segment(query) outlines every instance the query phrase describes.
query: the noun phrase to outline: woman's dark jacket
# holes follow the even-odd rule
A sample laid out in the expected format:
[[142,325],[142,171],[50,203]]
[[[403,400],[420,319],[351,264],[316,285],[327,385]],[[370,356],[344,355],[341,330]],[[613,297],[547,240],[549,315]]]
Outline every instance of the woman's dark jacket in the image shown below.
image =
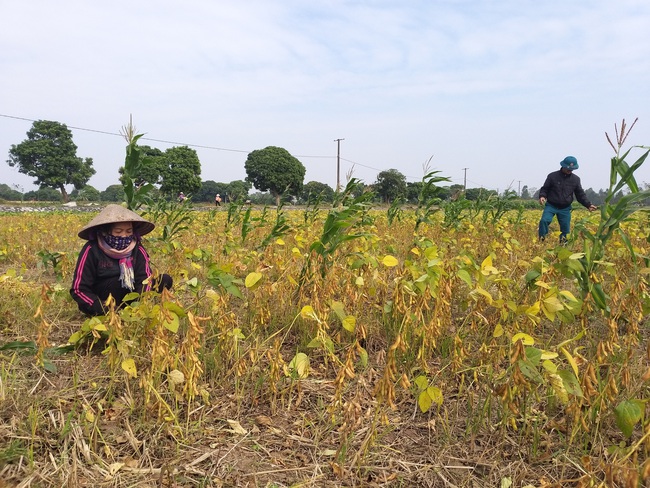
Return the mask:
[[539,197],[545,197],[548,203],[559,209],[564,209],[572,205],[574,195],[579,203],[588,208],[592,205],[588,199],[581,185],[580,178],[574,174],[566,174],[559,170],[549,174],[539,193]]
[[[116,301],[116,305],[120,304],[127,293],[132,291],[121,286],[119,260],[108,256],[100,249],[96,240],[89,240],[81,250],[74,273],[72,287],[69,292],[78,305],[80,310],[89,315],[101,315],[105,313],[103,304],[110,294]],[[152,275],[149,256],[139,242],[132,252],[135,292],[149,291],[151,284],[143,285],[144,281]]]

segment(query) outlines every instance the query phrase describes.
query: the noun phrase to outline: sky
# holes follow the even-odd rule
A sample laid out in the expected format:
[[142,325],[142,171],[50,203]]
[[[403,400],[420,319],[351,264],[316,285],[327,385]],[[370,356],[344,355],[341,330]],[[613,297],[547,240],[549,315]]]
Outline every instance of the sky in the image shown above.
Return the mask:
[[[0,182],[25,191],[35,190],[33,179],[7,164],[10,147],[23,141],[34,120],[52,120],[66,124],[71,130],[79,158],[93,158],[96,173],[88,183],[100,191],[117,182],[127,143],[119,134],[131,117],[143,144],[163,149],[184,144],[195,149],[202,165],[201,179],[225,183],[246,178],[244,164],[249,152],[269,146],[282,146],[306,166],[305,180],[344,185],[349,175],[372,184],[381,170],[398,169],[409,181],[420,181],[426,168],[469,188],[482,187],[500,191],[538,188],[566,155],[576,156],[583,188],[608,188],[610,160],[614,153],[605,136],[639,118],[624,146],[650,145],[650,3],[646,0],[278,0],[114,0],[106,3],[83,0],[0,0],[0,153]],[[650,182],[649,161],[637,171],[638,183]],[[632,149],[630,163],[643,151]]]

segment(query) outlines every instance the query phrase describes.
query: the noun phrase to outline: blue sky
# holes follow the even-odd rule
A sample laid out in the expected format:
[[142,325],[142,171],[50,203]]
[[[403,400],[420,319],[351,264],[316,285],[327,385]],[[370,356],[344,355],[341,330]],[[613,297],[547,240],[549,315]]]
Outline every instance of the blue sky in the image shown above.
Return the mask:
[[[149,139],[142,142],[163,149],[185,143],[196,149],[202,164],[202,179],[224,182],[245,178],[244,164],[248,152],[271,145],[283,147],[301,160],[307,169],[305,182],[315,180],[336,186],[336,141],[341,137],[341,184],[349,174],[368,183],[374,182],[379,171],[396,168],[414,182],[422,178],[424,163],[456,183],[493,189],[538,188],[566,155],[577,156],[584,188],[607,188],[612,151],[605,138],[624,117],[628,123],[639,118],[627,144],[650,145],[650,4],[645,0],[544,1],[512,0],[453,1],[233,0],[139,1],[25,0],[0,3],[0,149],[7,160],[10,147],[24,140],[33,120],[56,120],[72,127],[78,157],[92,157],[97,174],[88,182],[100,190],[116,182],[124,157],[125,140],[116,135],[132,115],[136,128]],[[5,163],[0,182],[32,190],[32,180]],[[650,183],[650,162],[639,170],[638,181]]]

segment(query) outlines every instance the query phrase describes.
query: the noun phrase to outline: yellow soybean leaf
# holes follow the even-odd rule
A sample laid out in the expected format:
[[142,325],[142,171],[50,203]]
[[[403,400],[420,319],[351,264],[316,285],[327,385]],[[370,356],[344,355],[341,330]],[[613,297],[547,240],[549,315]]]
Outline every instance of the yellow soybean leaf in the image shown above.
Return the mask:
[[534,345],[535,341],[533,337],[527,334],[521,332],[514,335],[511,340],[513,344],[520,340],[521,340],[523,344],[527,346],[531,346]]
[[558,354],[555,352],[547,351],[543,350],[541,355],[541,359],[543,360],[547,360],[554,359],[558,357]]
[[394,256],[390,255],[386,255],[382,260],[382,262],[385,266],[390,267],[398,266],[399,262]]
[[333,301],[331,304],[331,308],[342,322],[348,316],[345,312],[343,303],[338,301]]
[[477,293],[482,295],[486,298],[487,302],[491,305],[493,303],[493,299],[489,292],[480,287],[477,287],[476,289],[471,292],[471,294],[473,294]]
[[500,337],[503,335],[504,331],[504,330],[501,324],[497,324],[494,330],[493,335],[494,338]]
[[553,312],[554,313],[564,309],[564,306],[556,296],[553,296],[546,298],[543,300],[544,304],[544,306],[549,312]]
[[354,332],[356,325],[356,319],[353,315],[348,315],[342,322],[343,327],[350,332]]
[[424,391],[423,391],[419,394],[418,399],[418,405],[420,409],[421,412],[426,413],[430,408],[432,404],[432,399],[429,395],[425,389]]
[[122,369],[130,376],[133,378],[137,378],[137,371],[136,367],[135,362],[132,358],[126,358],[128,359],[123,360],[121,364]]
[[246,288],[250,289],[254,289],[259,283],[262,278],[262,274],[258,272],[251,272],[246,276],[245,280],[245,284]]
[[94,330],[99,331],[107,331],[106,325],[104,323],[100,322],[98,323],[92,327]]
[[414,381],[419,390],[425,390],[428,386],[428,379],[423,375],[419,375]]
[[281,238],[279,238],[276,240],[276,244],[281,245],[279,246],[283,246],[285,245],[285,241]]
[[301,310],[300,314],[302,318],[311,318],[318,321],[318,318],[314,310],[310,305],[305,305]]
[[360,276],[356,278],[355,283],[356,286],[361,287],[365,284],[363,277]]
[[564,355],[571,366],[576,377],[579,377],[579,373],[577,364],[575,360],[571,354],[563,347],[561,347],[560,350]]
[[549,372],[553,374],[557,373],[557,367],[552,361],[548,360],[544,360],[541,365]]
[[578,302],[578,300],[571,292],[566,290],[563,290],[559,292],[560,294],[561,295],[573,302]]
[[549,376],[551,385],[553,390],[560,401],[560,402],[564,404],[568,403],[568,392],[567,392],[562,379],[558,374],[550,374]]
[[68,340],[68,343],[71,344],[76,344],[84,336],[83,332],[79,331],[78,331],[74,333],[73,333]]
[[439,405],[439,406],[442,405],[443,399],[442,391],[437,387],[433,386],[429,386],[426,391],[429,396],[431,397],[432,401]]
[[305,378],[308,376],[309,368],[310,363],[309,358],[306,354],[302,353],[297,353],[291,361],[288,366],[288,371],[285,372],[288,376],[296,378]]
[[174,333],[177,333],[179,328],[179,318],[177,314],[173,312],[169,311],[163,315],[162,323],[165,328]]
[[414,254],[419,256],[420,254],[420,252],[418,248],[415,247],[411,249],[410,252]]
[[529,316],[533,317],[537,316],[540,310],[540,302],[538,301],[526,309],[525,313]]

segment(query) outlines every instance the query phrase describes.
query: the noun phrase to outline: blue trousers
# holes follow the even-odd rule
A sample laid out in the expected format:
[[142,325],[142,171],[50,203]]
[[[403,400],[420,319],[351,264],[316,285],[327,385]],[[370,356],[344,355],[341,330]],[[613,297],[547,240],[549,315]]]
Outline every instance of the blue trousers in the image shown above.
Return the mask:
[[561,209],[558,208],[546,202],[539,224],[538,234],[540,239],[544,239],[548,232],[549,228],[554,216],[556,216],[559,224],[561,233],[560,236],[560,241],[565,241],[567,236],[570,231],[571,215],[572,208],[571,206]]

